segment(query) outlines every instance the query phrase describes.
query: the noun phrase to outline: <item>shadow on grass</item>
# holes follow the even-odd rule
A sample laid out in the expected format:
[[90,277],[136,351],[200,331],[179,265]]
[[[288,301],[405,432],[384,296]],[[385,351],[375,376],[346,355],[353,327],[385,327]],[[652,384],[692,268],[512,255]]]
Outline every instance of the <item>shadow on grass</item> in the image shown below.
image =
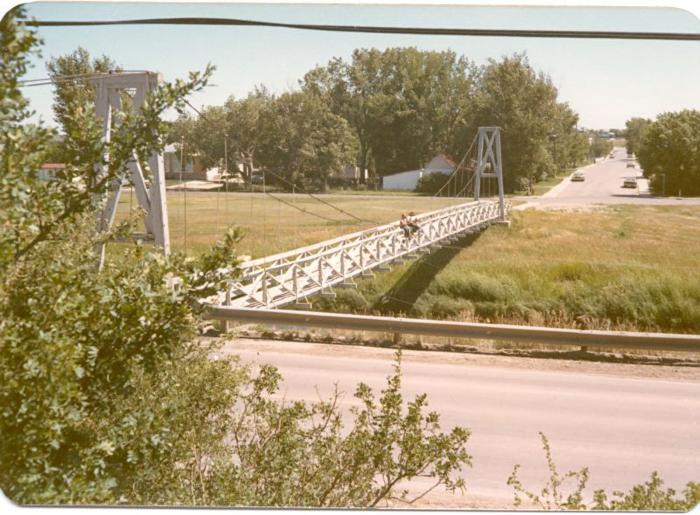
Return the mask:
[[415,261],[397,283],[380,297],[373,305],[372,309],[388,315],[407,314],[415,314],[414,309],[415,302],[428,288],[437,274],[445,268],[459,252],[473,244],[481,236],[481,231],[465,235],[452,244],[448,244]]

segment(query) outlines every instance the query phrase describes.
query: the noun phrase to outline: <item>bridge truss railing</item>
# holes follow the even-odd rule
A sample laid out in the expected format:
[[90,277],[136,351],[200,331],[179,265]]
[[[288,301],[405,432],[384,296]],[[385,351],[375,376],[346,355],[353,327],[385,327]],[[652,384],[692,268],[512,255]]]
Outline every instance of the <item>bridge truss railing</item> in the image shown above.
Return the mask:
[[465,233],[478,231],[495,222],[504,219],[498,200],[482,200],[444,208],[415,217],[420,229],[410,238],[406,237],[397,222],[358,232],[291,251],[245,262],[240,267],[239,276],[230,282],[228,290],[217,303],[235,307],[262,308],[273,308],[291,304],[308,305],[307,297],[317,294],[333,295],[331,288],[335,286],[354,286],[353,277],[370,274],[373,269],[386,267],[392,262],[410,257]]

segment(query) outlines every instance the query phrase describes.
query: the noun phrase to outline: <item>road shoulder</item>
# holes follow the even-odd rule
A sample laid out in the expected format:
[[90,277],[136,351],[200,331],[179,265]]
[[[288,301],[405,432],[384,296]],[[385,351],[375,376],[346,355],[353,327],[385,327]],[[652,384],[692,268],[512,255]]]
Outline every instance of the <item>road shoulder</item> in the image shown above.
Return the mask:
[[[402,350],[403,361],[426,364],[515,369],[535,371],[584,374],[700,383],[700,364],[677,364],[671,365],[651,363],[627,363],[534,357],[512,356],[505,355],[416,350]],[[235,354],[239,351],[255,352],[260,354],[271,353],[333,358],[344,357],[358,359],[389,361],[393,360],[397,350],[385,348],[325,343],[312,343],[251,338],[232,338],[223,345],[221,352],[225,354]]]

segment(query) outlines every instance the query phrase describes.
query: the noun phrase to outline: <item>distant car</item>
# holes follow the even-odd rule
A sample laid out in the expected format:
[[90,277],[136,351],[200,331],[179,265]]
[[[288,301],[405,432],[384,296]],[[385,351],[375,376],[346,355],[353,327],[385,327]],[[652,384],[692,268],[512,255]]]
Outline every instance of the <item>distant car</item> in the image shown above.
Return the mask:
[[635,163],[628,162],[626,165],[627,168],[634,168],[636,167]]
[[262,174],[253,174],[250,179],[251,184],[258,185],[260,185],[264,183],[264,178]]
[[637,182],[635,178],[625,178],[623,182],[623,188],[636,188],[637,186]]
[[573,182],[581,182],[585,181],[585,175],[581,172],[576,172],[572,175],[571,180]]
[[221,177],[221,181],[230,184],[239,185],[243,185],[245,184],[245,180],[239,175],[241,174],[233,174],[231,175],[222,175]]

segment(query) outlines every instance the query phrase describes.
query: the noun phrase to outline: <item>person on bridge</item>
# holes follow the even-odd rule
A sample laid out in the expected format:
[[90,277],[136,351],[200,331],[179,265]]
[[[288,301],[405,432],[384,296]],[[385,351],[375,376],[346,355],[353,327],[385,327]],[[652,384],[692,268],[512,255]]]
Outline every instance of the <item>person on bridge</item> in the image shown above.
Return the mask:
[[411,235],[411,230],[409,226],[409,220],[406,214],[402,212],[400,221],[399,226],[403,232],[406,239],[409,239]]
[[415,215],[412,211],[408,216],[402,213],[399,225],[403,231],[406,238],[409,239],[420,229],[419,225],[413,217]]

